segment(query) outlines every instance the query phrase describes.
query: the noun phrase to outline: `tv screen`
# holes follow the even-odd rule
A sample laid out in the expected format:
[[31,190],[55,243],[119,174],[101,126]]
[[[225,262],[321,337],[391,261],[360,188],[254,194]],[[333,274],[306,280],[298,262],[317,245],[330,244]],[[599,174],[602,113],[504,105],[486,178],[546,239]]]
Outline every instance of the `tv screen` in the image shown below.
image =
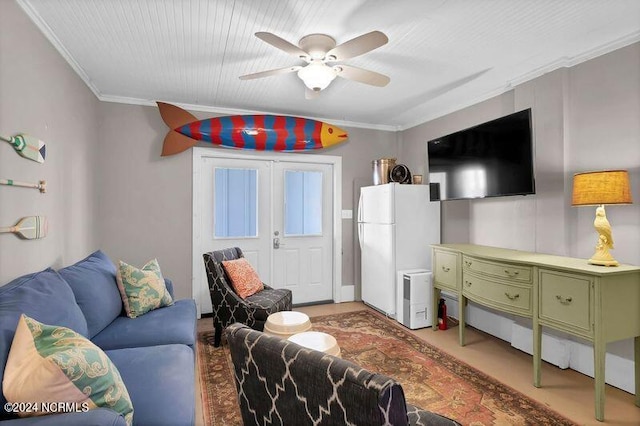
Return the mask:
[[432,200],[441,200],[464,199],[516,195],[535,194],[533,159],[531,109],[522,111],[469,128],[428,142],[428,166]]

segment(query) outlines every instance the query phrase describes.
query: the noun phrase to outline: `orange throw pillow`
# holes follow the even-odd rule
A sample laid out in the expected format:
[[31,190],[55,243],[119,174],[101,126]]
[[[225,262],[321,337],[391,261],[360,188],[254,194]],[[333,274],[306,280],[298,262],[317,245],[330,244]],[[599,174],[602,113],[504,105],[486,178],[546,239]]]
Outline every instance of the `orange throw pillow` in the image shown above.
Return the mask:
[[227,261],[222,261],[223,268],[231,280],[231,285],[239,296],[244,299],[264,289],[264,286],[256,272],[245,258],[239,258],[239,259]]

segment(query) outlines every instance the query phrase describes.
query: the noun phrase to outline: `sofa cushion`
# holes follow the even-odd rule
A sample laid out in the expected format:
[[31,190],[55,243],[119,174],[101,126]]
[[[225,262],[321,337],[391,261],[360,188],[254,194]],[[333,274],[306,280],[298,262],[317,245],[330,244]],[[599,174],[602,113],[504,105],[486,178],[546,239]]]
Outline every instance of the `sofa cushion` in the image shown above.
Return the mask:
[[239,296],[244,299],[263,290],[264,286],[256,272],[246,258],[238,258],[240,259],[222,261],[223,268],[230,279],[232,287]]
[[138,348],[130,348],[105,351],[109,357],[119,370],[131,397],[135,411],[135,423],[140,425],[169,426],[193,425],[195,421],[195,397],[194,352],[188,347],[184,345],[164,345]]
[[196,307],[193,299],[176,300],[173,305],[152,311],[140,317],[133,319],[123,316],[116,318],[111,324],[92,339],[94,343],[104,349],[113,349],[159,345],[164,344],[185,344],[193,347],[196,336]]
[[102,251],[96,251],[84,259],[72,265],[59,270],[60,275],[70,284],[77,302],[86,318],[90,338],[96,335],[122,313],[122,301],[116,283],[116,272],[114,264]]
[[172,299],[175,299],[175,296],[172,281],[166,277],[164,278],[165,286],[168,292]]
[[[121,414],[129,426],[133,421],[133,407],[126,388],[117,369],[102,350],[86,338],[66,327],[43,324],[23,314],[19,320],[4,371],[3,390],[9,402],[68,402],[77,404],[78,409],[94,409],[98,407],[109,408]],[[20,415],[26,417],[41,415],[44,411],[22,412]]]
[[[23,313],[39,321],[49,324],[55,324],[70,328],[82,335],[88,336],[87,322],[76,302],[72,291],[68,283],[56,272],[50,268],[40,272],[26,275],[14,280],[0,288],[0,383],[3,378],[4,368],[19,319]],[[0,419],[14,417],[1,408],[0,413]],[[4,407],[5,399],[4,394],[0,391],[0,405]]]
[[171,305],[173,301],[165,285],[165,282],[160,270],[157,260],[153,259],[146,264],[141,268],[137,268],[122,261],[119,261],[117,276],[117,284],[124,306],[126,313],[129,318],[135,318],[155,309],[162,307]]

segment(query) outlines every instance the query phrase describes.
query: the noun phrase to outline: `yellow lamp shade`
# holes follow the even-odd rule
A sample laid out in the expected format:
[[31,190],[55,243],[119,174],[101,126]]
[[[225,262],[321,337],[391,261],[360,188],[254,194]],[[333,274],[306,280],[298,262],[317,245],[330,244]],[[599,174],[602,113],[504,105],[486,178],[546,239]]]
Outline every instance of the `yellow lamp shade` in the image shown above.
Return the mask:
[[594,222],[594,226],[599,235],[594,254],[587,262],[591,264],[603,266],[618,266],[618,262],[613,258],[609,251],[614,246],[614,242],[610,224],[607,219],[604,204],[632,204],[629,180],[627,171],[621,170],[608,170],[580,173],[574,174],[572,204],[573,206],[592,205],[598,205]]
[[574,174],[572,204],[573,206],[590,205],[619,204],[631,204],[632,200],[631,196],[628,172],[624,170],[606,170],[580,173]]

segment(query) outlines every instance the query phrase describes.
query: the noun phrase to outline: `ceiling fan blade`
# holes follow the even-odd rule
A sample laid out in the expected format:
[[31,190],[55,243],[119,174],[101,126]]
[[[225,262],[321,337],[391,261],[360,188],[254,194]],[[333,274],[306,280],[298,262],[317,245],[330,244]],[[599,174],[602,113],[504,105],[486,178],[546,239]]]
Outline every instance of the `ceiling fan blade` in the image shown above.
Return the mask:
[[339,45],[327,52],[325,58],[329,61],[340,61],[358,56],[382,46],[388,42],[388,37],[383,33],[379,31],[373,31],[360,36],[359,36]]
[[390,82],[390,78],[388,76],[372,71],[347,65],[340,65],[333,67],[338,69],[337,75],[343,78],[356,81],[367,84],[380,87],[384,87]]
[[269,70],[255,73],[243,75],[239,77],[242,80],[247,80],[261,78],[276,75],[288,73],[295,72],[301,69],[301,66],[291,66],[289,67]]
[[291,43],[272,33],[266,32],[258,32],[254,35],[259,38],[265,42],[296,57],[306,60],[309,58],[309,54],[295,45]]
[[306,87],[305,88],[305,99],[310,100],[318,98],[320,95],[320,91],[315,91]]

